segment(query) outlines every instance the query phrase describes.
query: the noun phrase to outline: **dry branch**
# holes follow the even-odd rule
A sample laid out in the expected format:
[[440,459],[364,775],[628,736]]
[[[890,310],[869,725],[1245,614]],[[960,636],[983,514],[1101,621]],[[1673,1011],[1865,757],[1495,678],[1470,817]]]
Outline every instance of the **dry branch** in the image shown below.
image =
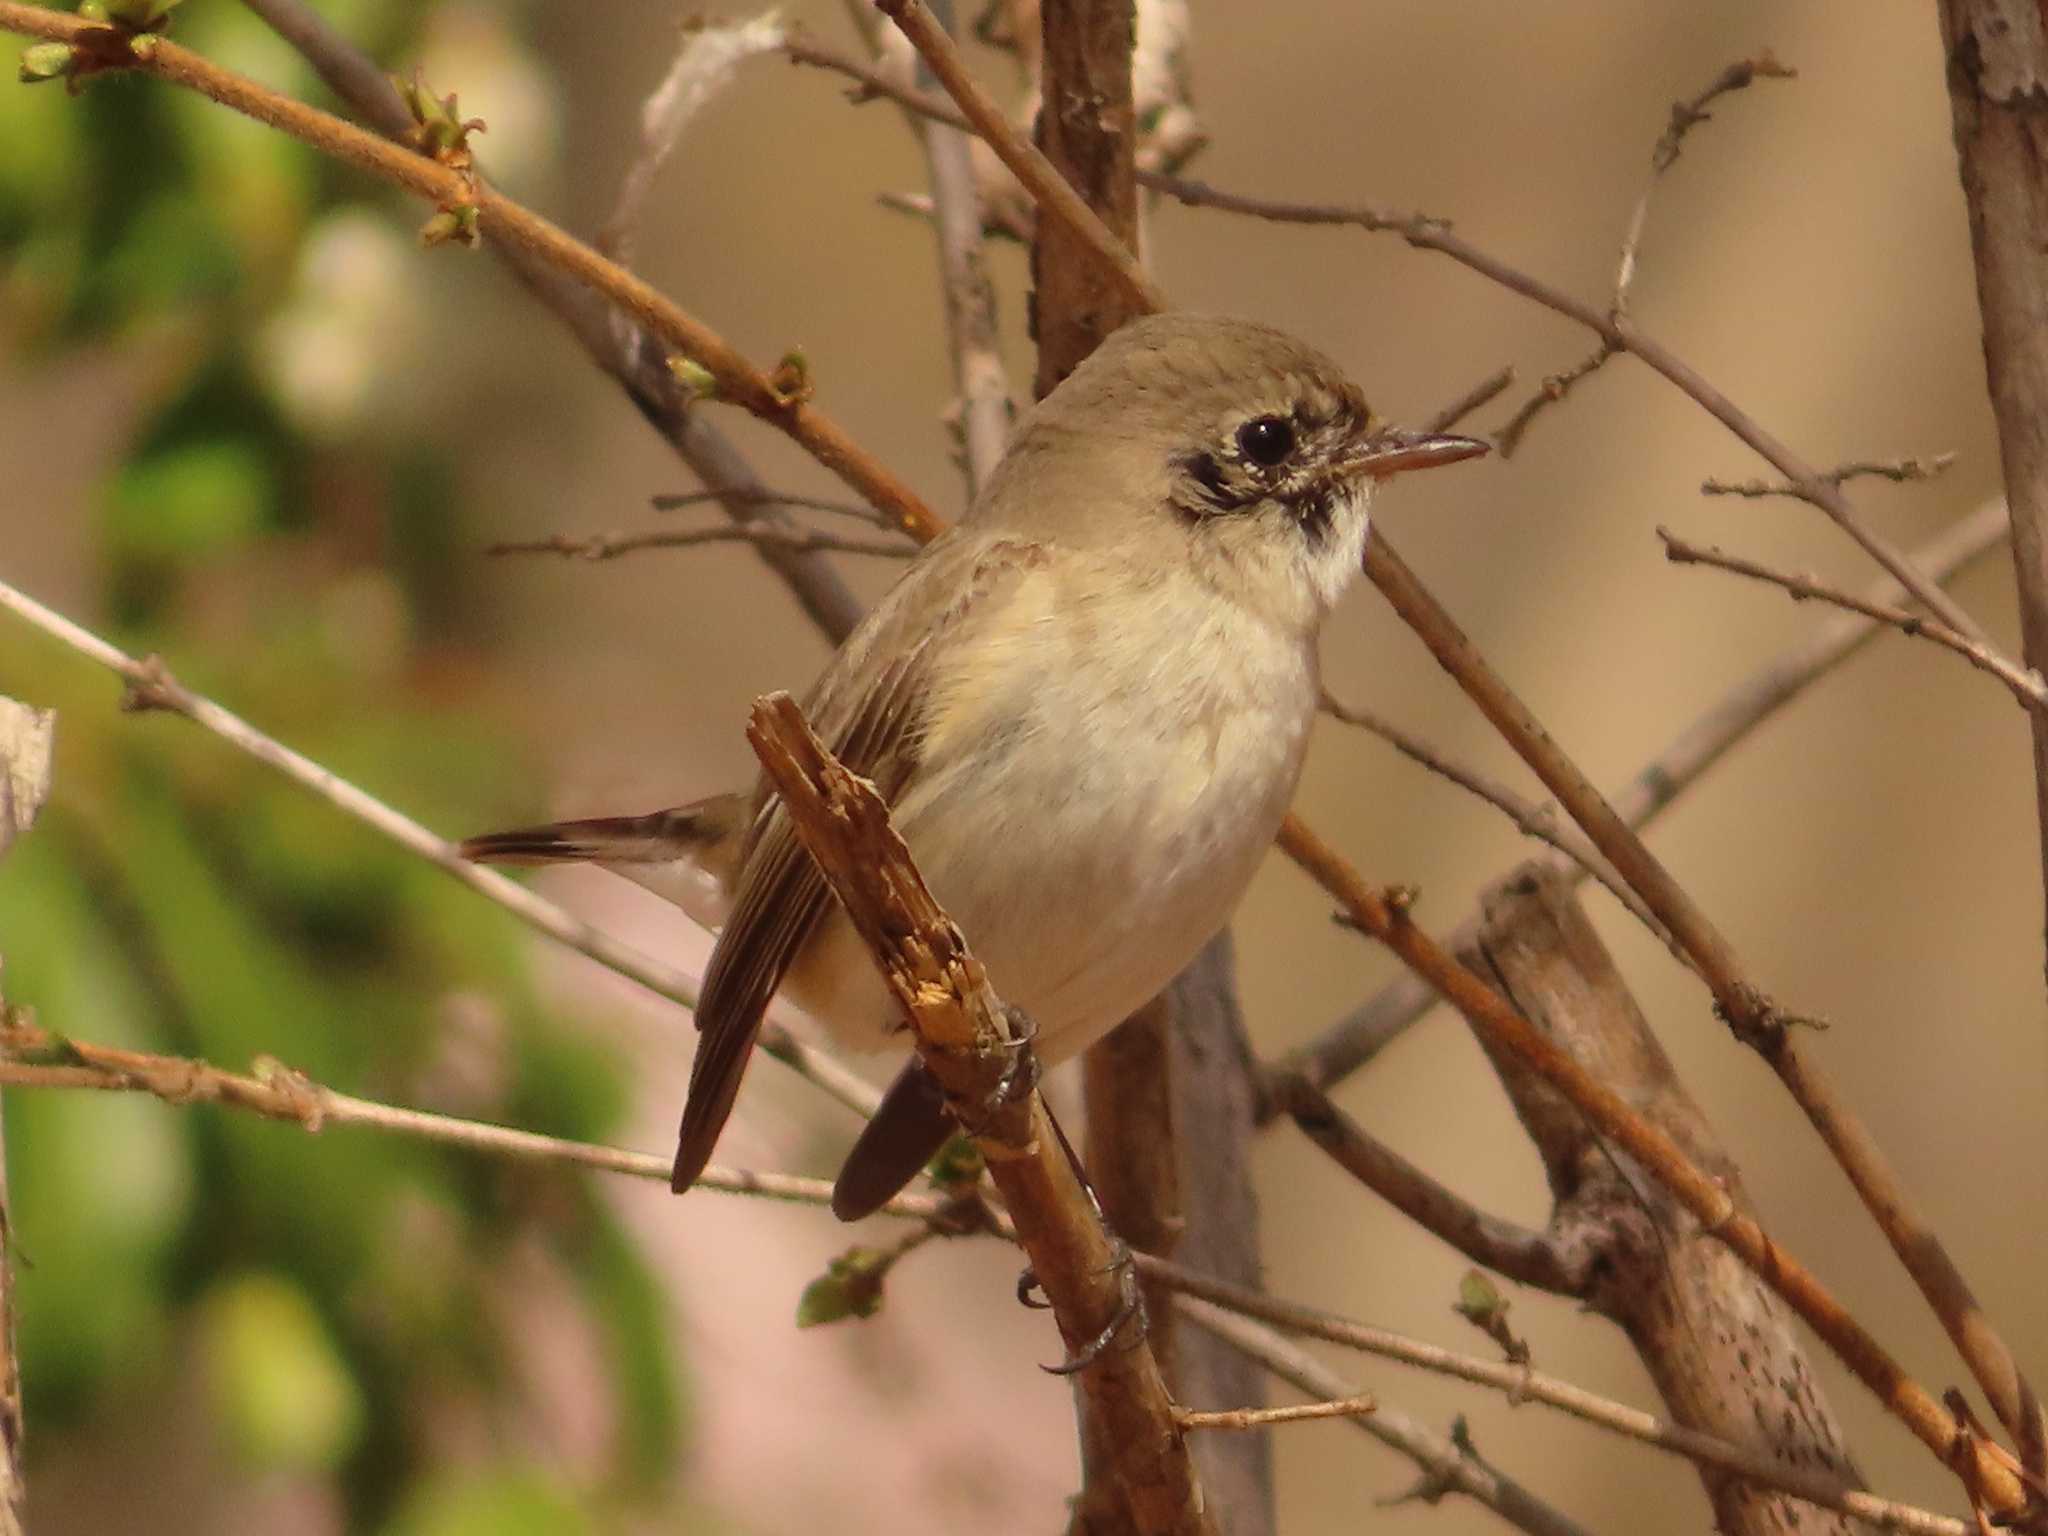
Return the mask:
[[2031,710],[2048,709],[2048,686],[2037,671],[2019,669],[1996,652],[1934,620],[1893,605],[1877,604],[1841,591],[1808,576],[1780,571],[1755,561],[1726,554],[1718,548],[1691,544],[1661,527],[1656,531],[1671,563],[1707,566],[1779,587],[1794,601],[1817,600],[1863,615],[1915,638],[1923,638],[1950,650],[2004,685],[2022,706]]
[[1435,944],[1408,916],[1405,909],[1371,887],[1297,822],[1282,832],[1282,847],[1326,886],[1338,888],[1346,915],[1419,973],[1465,1016],[1492,1050],[1505,1053],[1562,1093],[1595,1131],[1642,1165],[1707,1231],[1722,1241],[1790,1305],[1887,1408],[1962,1478],[1973,1497],[1998,1514],[2016,1516],[2028,1505],[2023,1486],[1997,1447],[1959,1440],[1957,1419],[1905,1370],[1817,1278],[1740,1209],[1716,1177],[1696,1164],[1669,1134],[1651,1123],[1543,1036],[1494,991]]
[[[1568,1244],[1585,1265],[1579,1299],[1623,1327],[1677,1422],[1740,1444],[1787,1468],[1825,1470],[1850,1489],[1861,1485],[1841,1430],[1783,1307],[1756,1276],[1663,1191],[1642,1178],[1592,1134],[1575,1108],[1509,1057],[1490,1052],[1519,1117],[1542,1158],[1555,1201],[1548,1231]],[[1482,970],[1548,1036],[1678,1143],[1747,1209],[1739,1172],[1682,1084],[1562,875],[1532,867],[1487,894],[1483,928],[1465,962]],[[1701,1466],[1717,1529],[1731,1536],[1843,1531],[1846,1522]]]
[[[2042,253],[2048,246],[2048,86],[2048,19],[2039,5],[2012,0],[1942,0],[1939,12],[1956,141],[1975,259],[1989,392],[1999,433],[2001,469],[2013,526],[2013,549],[2025,660],[2036,673],[2048,672],[2048,425],[2048,285],[2043,284]],[[2016,1371],[1988,1395],[2037,1479],[2048,1477],[2048,1430],[2040,1404]],[[2044,881],[2048,881],[2048,713],[2032,717],[2036,792]]]
[[873,787],[833,759],[786,693],[757,702],[748,734],[798,833],[877,963],[912,1027],[923,1062],[966,1116],[1070,1350],[1084,1351],[1105,1335],[1111,1340],[1075,1378],[1091,1409],[1112,1432],[1116,1475],[1137,1530],[1148,1533],[1213,1531],[1158,1363],[1127,1305],[1128,1269],[1073,1167],[1036,1091],[1017,1092],[1015,1074],[1029,1053],[956,928],[932,898]]

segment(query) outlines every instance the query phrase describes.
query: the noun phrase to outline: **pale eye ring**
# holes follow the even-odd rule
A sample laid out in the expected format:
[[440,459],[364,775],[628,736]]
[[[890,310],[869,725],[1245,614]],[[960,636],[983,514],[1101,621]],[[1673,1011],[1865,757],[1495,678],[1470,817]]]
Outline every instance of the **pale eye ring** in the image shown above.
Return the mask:
[[1237,447],[1249,461],[1268,469],[1276,467],[1292,453],[1296,445],[1296,434],[1292,424],[1285,416],[1267,415],[1252,419],[1239,428],[1236,435]]

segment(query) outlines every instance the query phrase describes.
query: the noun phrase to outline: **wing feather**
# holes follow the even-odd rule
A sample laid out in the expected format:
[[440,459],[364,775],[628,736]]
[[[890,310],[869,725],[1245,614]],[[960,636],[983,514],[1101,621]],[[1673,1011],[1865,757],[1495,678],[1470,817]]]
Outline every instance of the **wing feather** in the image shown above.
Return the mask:
[[[971,537],[955,532],[934,543],[847,642],[805,702],[805,714],[839,759],[851,770],[869,778],[892,806],[915,769],[933,681],[933,662],[946,640],[987,612],[1024,572],[1042,563],[1043,548],[1011,538]],[[830,891],[764,778],[756,792],[754,822],[740,870],[734,907],[710,959],[696,1016],[701,1035],[680,1130],[671,1186],[680,1193],[699,1176],[731,1111],[766,1008],[790,967],[827,912]]]

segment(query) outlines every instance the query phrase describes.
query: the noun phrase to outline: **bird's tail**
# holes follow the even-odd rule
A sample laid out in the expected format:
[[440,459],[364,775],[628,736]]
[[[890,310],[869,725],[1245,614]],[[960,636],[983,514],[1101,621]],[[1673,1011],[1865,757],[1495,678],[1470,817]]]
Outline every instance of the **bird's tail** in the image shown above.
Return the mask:
[[463,857],[474,862],[519,865],[593,863],[625,877],[677,905],[707,927],[718,928],[725,918],[748,820],[748,803],[742,795],[722,795],[674,808],[636,816],[597,817],[538,825],[465,838],[458,847]]

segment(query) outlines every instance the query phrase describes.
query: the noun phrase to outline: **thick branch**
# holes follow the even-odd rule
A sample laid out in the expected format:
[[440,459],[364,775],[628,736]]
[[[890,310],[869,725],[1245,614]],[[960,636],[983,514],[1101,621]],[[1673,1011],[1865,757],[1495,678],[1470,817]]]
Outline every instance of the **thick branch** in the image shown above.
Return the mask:
[[[2013,526],[2013,551],[2025,659],[2036,672],[2048,675],[2048,285],[2043,282],[2042,252],[2048,249],[2048,20],[2039,4],[2012,0],[1942,0],[1939,11],[1955,137],[1974,253],[1990,399],[1999,434],[2001,468]],[[1988,1391],[2001,1420],[2015,1430],[2030,1470],[2048,1476],[2048,1432],[2039,1405],[2015,1372]],[[2044,881],[2048,881],[2048,716],[2036,712],[2032,721],[2037,805]]]
[[973,1131],[1070,1350],[1080,1351],[1107,1332],[1116,1335],[1076,1377],[1094,1412],[1115,1431],[1116,1473],[1139,1531],[1204,1536],[1213,1529],[1157,1362],[1142,1333],[1127,1332],[1125,1270],[1035,1091],[1015,1093],[1013,1074],[1028,1053],[958,930],[934,902],[873,787],[833,759],[786,693],[757,702],[748,734],[799,835],[867,945],[913,1029],[921,1058],[955,1103],[972,1107]]
[[[1842,1432],[1784,1309],[1761,1281],[1671,1198],[1610,1152],[1571,1105],[1509,1057],[1490,1052],[1522,1122],[1542,1156],[1555,1201],[1550,1227],[1576,1234],[1593,1282],[1583,1299],[1624,1327],[1673,1415],[1681,1424],[1754,1447],[1756,1454],[1788,1467],[1826,1469],[1849,1488],[1861,1484]],[[1562,875],[1531,868],[1488,893],[1483,931],[1467,963],[1481,967],[1540,1029],[1679,1144],[1746,1208],[1740,1174],[1684,1088]],[[1841,1531],[1846,1522],[1701,1467],[1719,1530],[1732,1536]]]
[[1938,1457],[1955,1468],[1975,1497],[1996,1513],[2014,1516],[2026,1508],[2025,1488],[1996,1449],[1980,1442],[1960,1443],[1956,1418],[1906,1371],[1807,1268],[1774,1241],[1735,1202],[1712,1174],[1698,1166],[1669,1134],[1649,1122],[1535,1029],[1493,990],[1445,953],[1397,906],[1363,881],[1297,822],[1282,832],[1282,847],[1325,885],[1341,889],[1344,912],[1356,925],[1386,945],[1460,1010],[1493,1050],[1504,1053],[1560,1091],[1597,1132],[1644,1166],[1706,1230],[1724,1242],[1788,1302],[1880,1401]]

